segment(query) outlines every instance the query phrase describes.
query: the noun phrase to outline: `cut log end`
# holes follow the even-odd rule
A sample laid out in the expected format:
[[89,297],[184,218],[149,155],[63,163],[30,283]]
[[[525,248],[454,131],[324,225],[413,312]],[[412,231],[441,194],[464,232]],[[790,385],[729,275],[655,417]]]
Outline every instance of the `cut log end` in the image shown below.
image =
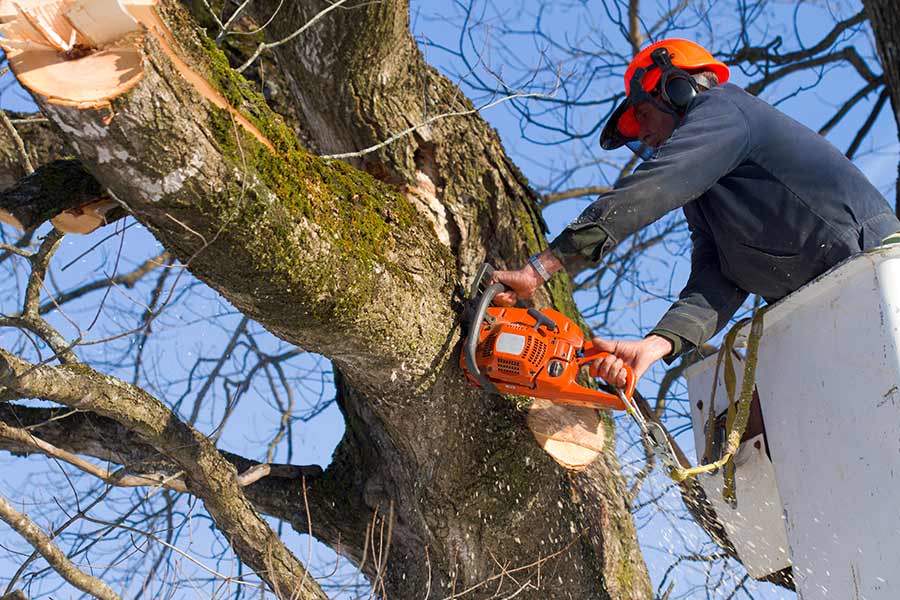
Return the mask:
[[535,400],[530,407],[527,419],[528,426],[538,443],[558,464],[572,471],[581,471],[597,459],[602,451],[605,443],[605,430],[595,409],[557,405],[547,400]]
[[52,218],[51,222],[55,228],[65,233],[89,234],[107,223],[106,216],[109,211],[118,206],[117,202],[107,199],[102,199],[77,208],[67,210]]
[[22,231],[25,231],[25,228],[21,222],[14,216],[6,210],[0,209],[0,222],[8,224]]
[[137,47],[110,48],[73,60],[60,59],[58,52],[32,44],[25,50],[9,53],[9,63],[20,83],[31,91],[47,98],[50,103],[82,109],[107,107],[111,100],[125,93],[137,84],[143,75],[142,54]]
[[0,45],[6,51],[10,67],[22,85],[55,104],[83,109],[105,107],[113,99],[125,93],[140,81],[143,74],[143,60],[141,50],[143,28],[125,9],[133,0],[0,0]]

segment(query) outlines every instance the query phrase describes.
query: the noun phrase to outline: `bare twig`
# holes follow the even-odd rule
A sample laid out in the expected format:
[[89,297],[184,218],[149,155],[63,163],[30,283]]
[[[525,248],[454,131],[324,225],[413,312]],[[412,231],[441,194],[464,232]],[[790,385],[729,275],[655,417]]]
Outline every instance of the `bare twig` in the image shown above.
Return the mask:
[[25,171],[29,175],[34,172],[34,168],[29,157],[23,141],[21,137],[18,133],[14,125],[9,118],[5,110],[0,109],[0,121],[13,141],[17,151],[20,163]]
[[546,207],[556,202],[568,199],[586,196],[592,196],[606,193],[613,189],[609,186],[588,186],[584,187],[574,188],[560,192],[549,193],[541,196],[541,204]]
[[114,592],[106,583],[79,570],[38,526],[26,515],[15,510],[5,497],[0,496],[0,518],[30,543],[61,577],[79,590],[101,600],[121,600],[119,595]]
[[68,292],[58,295],[52,300],[41,305],[39,309],[39,314],[46,314],[66,303],[84,296],[91,292],[107,288],[111,286],[117,286],[121,285],[132,289],[144,276],[171,260],[168,251],[147,260],[132,271],[113,277],[109,277],[85,284]]
[[873,108],[866,120],[860,128],[850,145],[846,153],[847,158],[852,159],[864,139],[871,129],[890,96],[890,91],[886,86],[882,91]]
[[461,111],[454,111],[435,115],[416,125],[409,127],[379,143],[359,151],[328,155],[322,155],[321,158],[326,159],[335,159],[356,158],[361,157],[376,151],[406,136],[439,120],[452,117],[468,116],[493,107],[508,101],[519,98],[536,97],[548,97],[548,94],[538,93],[516,93],[498,99],[473,109]]

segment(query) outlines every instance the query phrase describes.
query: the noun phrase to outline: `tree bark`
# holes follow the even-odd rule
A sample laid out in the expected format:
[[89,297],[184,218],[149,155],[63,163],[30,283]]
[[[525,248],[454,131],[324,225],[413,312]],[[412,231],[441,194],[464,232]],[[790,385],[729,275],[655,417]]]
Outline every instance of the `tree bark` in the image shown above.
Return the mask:
[[[890,92],[891,104],[899,133],[900,131],[900,13],[898,13],[896,1],[890,0],[863,0],[863,4],[875,36],[877,46],[883,69],[885,84]],[[900,217],[900,163],[898,163],[898,184],[896,188],[895,209]]]
[[[566,474],[536,446],[512,400],[483,394],[466,381],[457,365],[460,326],[454,305],[459,282],[465,284],[485,255],[499,266],[516,265],[545,244],[534,194],[504,152],[497,136],[476,114],[441,120],[377,152],[352,160],[375,178],[341,162],[322,160],[299,145],[296,135],[233,70],[175,1],[163,2],[162,17],[175,36],[179,56],[217,90],[265,139],[250,134],[230,111],[215,106],[182,76],[164,47],[151,35],[144,42],[144,78],[132,91],[112,101],[112,111],[75,110],[36,99],[89,172],[199,278],[277,336],[333,360],[347,432],[325,474],[310,483],[315,535],[360,561],[373,511],[394,516],[387,567],[369,566],[369,576],[382,574],[388,597],[419,598],[427,588],[443,595],[471,590],[467,597],[489,597],[501,590],[511,594],[526,583],[518,598],[652,598],[612,444],[595,464],[578,475]],[[439,112],[473,110],[460,91],[425,64],[409,33],[407,3],[392,0],[331,13],[314,36],[301,36],[277,53],[306,130],[318,151],[326,153],[366,148]],[[288,519],[300,532],[307,529],[304,507],[295,490],[261,501],[262,509]],[[318,11],[316,3],[290,3],[288,18],[275,21],[284,31],[296,29]],[[557,280],[540,299],[575,315],[568,283]],[[501,571],[517,569],[515,581]]]

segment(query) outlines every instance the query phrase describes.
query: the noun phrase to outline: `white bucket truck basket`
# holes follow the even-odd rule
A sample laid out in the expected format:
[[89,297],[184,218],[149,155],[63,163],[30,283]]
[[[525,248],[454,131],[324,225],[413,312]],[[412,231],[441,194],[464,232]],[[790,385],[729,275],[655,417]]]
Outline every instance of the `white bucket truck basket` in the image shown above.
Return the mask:
[[[722,497],[723,472],[700,476],[700,481],[750,575],[758,578],[792,564],[799,599],[808,600],[840,599],[895,600],[900,597],[900,245],[892,245],[853,257],[774,305],[766,314],[756,373],[756,384],[765,432],[744,441],[735,457],[737,506],[732,508]],[[716,362],[715,355],[689,368],[686,374],[699,462],[705,446],[705,428]],[[727,397],[720,372],[715,409],[718,415],[727,409]],[[738,390],[743,366],[737,362]]]

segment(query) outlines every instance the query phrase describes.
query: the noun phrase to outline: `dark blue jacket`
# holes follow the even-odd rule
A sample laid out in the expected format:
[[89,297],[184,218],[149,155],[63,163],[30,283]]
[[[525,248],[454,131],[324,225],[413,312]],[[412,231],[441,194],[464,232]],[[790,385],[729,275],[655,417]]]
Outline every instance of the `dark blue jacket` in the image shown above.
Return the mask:
[[878,245],[885,236],[900,230],[900,222],[879,192],[843,154],[822,137],[735,85],[725,84],[699,94],[672,135],[659,149],[656,156],[619,181],[611,192],[602,195],[550,244],[555,255],[567,266],[586,259],[596,263],[610,247],[674,209],[683,208],[693,240],[691,276],[685,288],[654,331],[672,340],[678,349],[686,342],[697,347],[724,327],[751,291],[773,303],[851,255]]

